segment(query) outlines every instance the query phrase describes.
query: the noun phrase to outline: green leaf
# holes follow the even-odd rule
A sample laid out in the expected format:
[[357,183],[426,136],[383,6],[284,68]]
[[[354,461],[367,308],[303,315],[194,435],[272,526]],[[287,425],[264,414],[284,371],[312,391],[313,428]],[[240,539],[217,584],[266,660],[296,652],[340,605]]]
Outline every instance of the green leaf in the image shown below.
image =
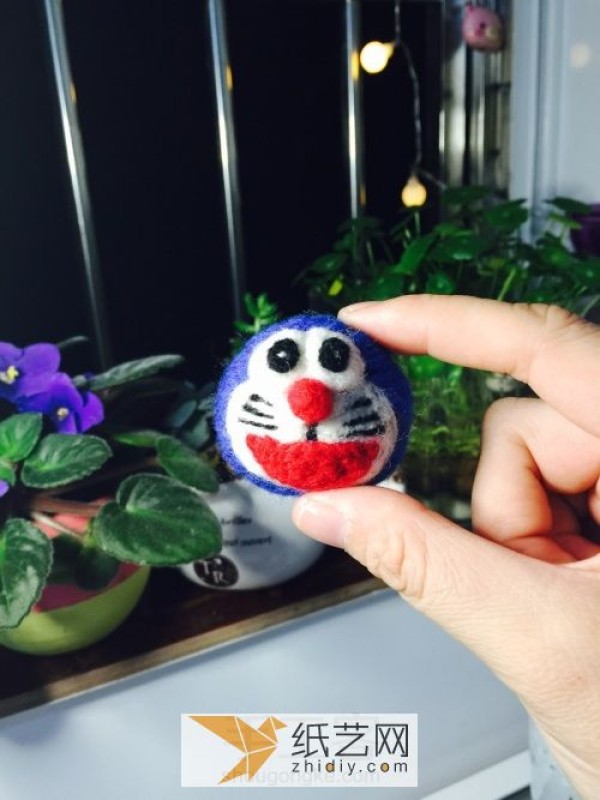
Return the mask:
[[[155,447],[158,440],[162,435],[160,432],[148,429],[139,429],[119,432],[112,435],[115,440],[124,444],[139,448],[151,448]],[[195,402],[193,404],[195,409]]]
[[276,303],[270,300],[266,293],[262,293],[257,297],[258,315],[261,318],[276,316],[278,312],[278,308]]
[[119,568],[119,560],[100,549],[96,544],[93,537],[84,538],[84,544],[74,566],[74,579],[77,586],[89,591],[102,589],[108,585],[115,576]]
[[206,402],[210,399],[206,397],[191,396],[189,395],[182,395],[182,397],[170,412],[167,419],[167,423],[170,427],[179,428],[189,421],[192,416],[197,410],[200,411],[205,409],[212,410],[212,402]]
[[133,475],[121,482],[115,501],[104,505],[92,524],[93,535],[101,548],[120,560],[156,566],[170,566],[209,557],[217,553],[221,545],[221,534],[219,521],[198,492],[168,477],[157,475]]
[[435,233],[442,238],[458,233],[461,229],[459,225],[451,222],[445,222],[439,224],[435,226]]
[[13,518],[8,521],[0,533],[0,628],[14,628],[20,623],[40,596],[51,568],[52,558],[52,548],[49,539],[34,525],[23,519]]
[[74,573],[75,565],[83,547],[83,542],[82,537],[66,533],[60,533],[51,539],[53,555],[52,567],[48,579],[48,584],[56,584],[75,583]]
[[598,266],[598,259],[591,258],[588,260],[584,260],[580,262],[574,262],[572,267],[574,275],[579,283],[587,289],[599,290],[600,286],[600,270]]
[[183,357],[178,355],[158,355],[121,364],[99,375],[92,377],[87,384],[90,390],[99,390],[121,385],[152,375],[161,370],[174,367],[183,362]]
[[565,215],[556,213],[551,213],[547,217],[548,221],[556,223],[560,225],[564,228],[568,230],[579,230],[583,227],[581,223]]
[[24,485],[35,488],[47,488],[64,485],[87,476],[99,469],[112,455],[111,449],[103,439],[89,435],[50,434],[41,440],[37,447],[24,463],[21,476]]
[[491,256],[485,260],[485,266],[493,271],[498,271],[503,269],[511,263],[508,258],[501,256]]
[[528,209],[523,207],[524,200],[515,200],[508,202],[499,204],[488,209],[483,214],[483,218],[490,224],[504,232],[511,232],[515,230],[525,223],[529,217],[529,213]]
[[441,272],[436,272],[429,276],[426,283],[425,291],[432,294],[451,295],[456,292],[456,284],[455,280],[445,273]]
[[412,210],[404,209],[404,218],[390,229],[390,236],[392,241],[396,242],[404,240],[407,233],[407,229],[410,227],[414,227],[414,222],[418,212],[414,207]]
[[369,286],[365,290],[364,294],[366,298],[374,300],[386,300],[397,296],[403,293],[404,285],[404,279],[402,275],[386,275],[379,278]]
[[14,414],[0,423],[0,457],[12,461],[21,461],[29,455],[35,446],[41,433],[43,419],[41,414],[30,413]]
[[170,476],[196,489],[208,492],[216,492],[219,487],[219,481],[213,469],[207,464],[205,460],[174,437],[168,436],[163,436],[158,439],[156,445],[159,463]]
[[591,213],[592,207],[588,204],[566,197],[559,196],[545,202],[553,206],[570,215],[574,214],[579,215],[586,215]]
[[61,351],[80,344],[87,344],[90,340],[88,336],[82,335],[75,335],[77,336],[70,337],[56,344],[57,348]]
[[337,241],[333,245],[334,254],[341,254],[352,253],[358,241],[358,232],[350,231],[343,236]]
[[344,287],[343,281],[337,276],[333,281],[329,287],[327,294],[331,297],[335,297],[341,293]]
[[314,261],[311,266],[310,270],[320,274],[327,275],[339,272],[339,271],[347,261],[347,255],[339,253],[328,253]]
[[243,299],[245,308],[248,314],[252,317],[258,316],[258,310],[256,301],[254,297],[250,292],[246,292]]
[[482,186],[467,186],[463,187],[452,187],[445,189],[442,195],[442,202],[447,205],[465,205],[477,202],[490,196],[492,192],[489,188]]
[[6,481],[8,483],[12,486],[15,482],[16,476],[15,471],[12,465],[7,461],[0,459],[0,480]]
[[569,269],[577,260],[570,251],[560,244],[549,241],[540,246],[537,256],[546,269],[549,266],[561,269]]
[[53,557],[53,563],[48,583],[75,584],[80,588],[89,591],[101,589],[108,585],[115,576],[119,567],[118,560],[99,549],[92,536],[88,534],[84,537],[62,533],[52,539]]
[[435,239],[434,234],[427,234],[413,241],[404,252],[399,262],[391,267],[392,274],[412,275],[414,274],[432,246]]
[[254,327],[249,323],[239,320],[235,320],[233,324],[236,330],[242,333],[246,334],[250,334],[254,333]]
[[410,378],[416,381],[427,381],[435,377],[443,375],[447,368],[446,363],[432,356],[426,355],[412,355],[406,357],[407,370]]
[[438,244],[432,254],[433,259],[445,260],[449,259],[457,261],[468,261],[477,258],[485,249],[489,243],[482,237],[470,231],[461,231],[458,233],[448,237]]

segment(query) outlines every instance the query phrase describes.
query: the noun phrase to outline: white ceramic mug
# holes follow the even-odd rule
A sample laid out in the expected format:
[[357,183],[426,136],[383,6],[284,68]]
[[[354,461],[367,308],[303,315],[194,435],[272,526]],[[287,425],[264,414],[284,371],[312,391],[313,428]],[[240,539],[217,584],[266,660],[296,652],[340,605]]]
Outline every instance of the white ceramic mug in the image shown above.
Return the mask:
[[186,577],[207,588],[235,590],[262,588],[276,585],[301,573],[315,562],[324,550],[324,546],[302,534],[291,522],[291,509],[294,498],[270,493],[243,479],[222,484],[217,494],[206,499],[221,523],[223,536],[223,545],[221,553],[213,558],[186,564],[180,568]]

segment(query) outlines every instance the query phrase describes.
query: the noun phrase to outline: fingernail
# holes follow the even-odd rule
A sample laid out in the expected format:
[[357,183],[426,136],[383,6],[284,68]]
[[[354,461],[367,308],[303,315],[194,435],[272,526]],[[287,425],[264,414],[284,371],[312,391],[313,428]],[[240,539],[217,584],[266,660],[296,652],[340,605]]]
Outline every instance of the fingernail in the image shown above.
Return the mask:
[[313,538],[326,544],[337,547],[343,547],[345,538],[346,522],[345,518],[336,508],[313,497],[306,496],[297,501],[294,507],[293,514],[294,521],[298,528]]
[[357,303],[344,307],[338,313],[338,317],[342,318],[342,319],[350,317],[360,313],[370,307],[380,305],[380,301],[365,301]]

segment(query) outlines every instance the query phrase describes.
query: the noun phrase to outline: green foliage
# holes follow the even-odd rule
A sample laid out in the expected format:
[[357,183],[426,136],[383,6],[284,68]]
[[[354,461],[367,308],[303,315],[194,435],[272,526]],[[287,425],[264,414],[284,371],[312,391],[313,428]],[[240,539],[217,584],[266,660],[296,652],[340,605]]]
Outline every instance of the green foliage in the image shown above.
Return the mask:
[[150,474],[129,476],[120,486],[115,501],[105,504],[92,522],[92,532],[102,550],[121,560],[156,566],[165,566],[178,564],[215,555],[221,547],[221,538],[219,521],[198,492],[168,477]]
[[381,222],[372,218],[349,221],[340,227],[331,252],[318,257],[300,277],[309,287],[314,302],[335,310],[351,302],[417,293],[463,294],[521,302],[557,303],[571,310],[580,312],[600,300],[600,259],[576,255],[569,249],[567,239],[569,231],[580,226],[572,215],[585,213],[589,207],[574,200],[559,197],[547,202],[551,209],[545,228],[534,242],[528,242],[521,231],[530,218],[530,212],[520,199],[495,203],[491,192],[483,186],[447,188],[441,197],[448,217],[425,234],[421,234],[418,212],[411,211],[387,233]]
[[[323,307],[335,310],[360,295],[372,299],[382,299],[388,291],[399,293],[405,288],[401,275],[404,268],[399,266],[395,272],[390,266],[400,261],[395,256],[385,229],[378,219],[370,217],[362,217],[347,221],[337,228],[339,236],[333,245],[332,251],[320,257],[298,276],[298,280],[304,282],[310,287],[313,300]],[[391,233],[399,236],[408,226],[398,226]]]
[[11,463],[1,458],[0,463],[0,480],[5,481],[11,486],[13,486],[15,482],[16,478],[16,473],[14,468]]
[[35,446],[42,432],[42,415],[31,413],[13,414],[0,423],[0,458],[12,461],[19,461],[27,457]]
[[[600,258],[576,255],[568,246],[569,232],[581,226],[574,216],[589,213],[589,206],[569,198],[558,197],[548,201],[549,211],[544,229],[532,242],[522,232],[531,215],[523,200],[499,201],[483,186],[447,187],[441,197],[446,219],[422,234],[418,210],[410,210],[388,231],[377,218],[352,219],[340,227],[330,251],[318,257],[300,277],[308,287],[312,305],[335,312],[344,305],[365,300],[382,300],[408,293],[459,294],[517,302],[555,303],[583,315],[600,300]],[[400,359],[412,383],[415,400],[415,419],[408,454],[430,458],[452,455],[475,456],[479,451],[481,415],[495,394],[487,387],[485,374],[447,364],[428,356],[410,356]]]
[[111,448],[102,438],[90,435],[49,434],[42,440],[34,451],[23,464],[22,481],[28,487],[45,489],[65,485],[88,476],[100,468],[112,455]]
[[[73,584],[84,590],[99,590],[111,583],[123,561],[147,565],[174,565],[214,555],[221,546],[220,524],[198,491],[215,492],[219,486],[216,474],[198,450],[207,446],[209,440],[198,435],[205,421],[196,417],[206,398],[191,385],[155,374],[182,363],[181,356],[161,355],[121,364],[97,376],[82,375],[72,380],[70,414],[85,406],[92,390],[105,412],[101,425],[94,421],[94,433],[49,432],[56,423],[50,402],[42,413],[14,413],[0,420],[0,527],[0,610],[0,628],[17,626],[34,605],[47,583]],[[174,397],[184,397],[190,406],[184,416],[194,442],[183,443],[165,416]],[[251,303],[261,321],[270,315],[269,304],[264,296]],[[116,495],[115,502],[87,503],[90,496]],[[80,336],[61,343],[61,349],[79,343]],[[55,531],[51,538],[33,523]]]
[[186,444],[196,450],[204,449],[213,444],[214,436],[212,422],[216,384],[210,383],[198,388],[190,383],[186,383],[183,387],[169,412],[166,422],[171,431]]
[[174,367],[182,363],[184,359],[178,355],[158,355],[121,364],[101,374],[87,378],[80,376],[77,380],[77,385],[93,391],[115,387],[130,383],[155,374],[161,370]]
[[91,591],[101,589],[108,585],[115,576],[118,570],[119,564],[118,560],[101,550],[96,544],[89,531],[85,536],[81,537],[66,533],[62,533],[52,539],[53,555],[53,564],[48,583],[72,583],[83,589]]
[[17,626],[28,612],[33,604],[38,600],[50,570],[52,559],[52,550],[49,539],[35,526],[24,519],[11,518],[0,532],[0,627],[12,628]]
[[158,440],[162,434],[158,431],[146,429],[138,430],[133,429],[114,433],[113,437],[115,441],[138,448],[151,448],[155,447]]
[[217,492],[219,484],[217,476],[209,465],[201,456],[172,436],[161,436],[156,443],[158,462],[169,475],[187,485],[199,490],[212,493]]
[[90,591],[98,590],[107,586],[117,574],[119,563],[115,557],[105,552],[97,546],[92,536],[88,535],[82,541],[82,546],[79,554],[73,566],[73,580],[80,588]]
[[247,292],[244,296],[244,308],[249,319],[239,319],[234,322],[236,334],[230,341],[232,356],[236,354],[243,346],[247,339],[259,332],[279,319],[279,313],[277,305],[269,299],[265,292],[255,296]]

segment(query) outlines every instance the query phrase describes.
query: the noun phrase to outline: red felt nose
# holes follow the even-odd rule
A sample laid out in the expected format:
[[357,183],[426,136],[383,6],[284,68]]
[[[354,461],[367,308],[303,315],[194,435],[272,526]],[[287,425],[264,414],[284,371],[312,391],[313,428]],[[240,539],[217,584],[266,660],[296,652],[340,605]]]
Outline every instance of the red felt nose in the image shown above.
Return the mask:
[[300,379],[291,386],[288,392],[288,400],[293,413],[308,425],[315,425],[325,419],[331,414],[333,407],[333,393],[323,382],[313,379]]

